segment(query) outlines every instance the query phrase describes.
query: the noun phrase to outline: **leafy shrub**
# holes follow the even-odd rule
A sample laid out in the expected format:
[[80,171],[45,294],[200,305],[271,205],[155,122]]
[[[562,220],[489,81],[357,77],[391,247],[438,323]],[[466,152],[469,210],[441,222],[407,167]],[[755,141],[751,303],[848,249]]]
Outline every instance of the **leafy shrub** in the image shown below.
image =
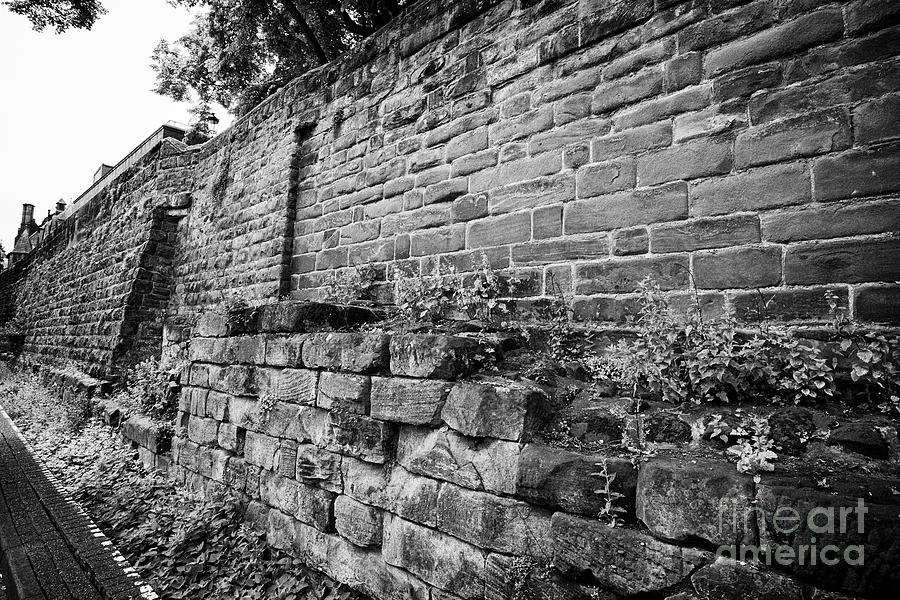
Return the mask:
[[186,363],[166,363],[150,358],[136,365],[125,374],[123,388],[113,397],[127,412],[143,414],[160,421],[167,421],[174,418],[177,411],[178,393],[179,387],[177,382],[180,374],[186,367]]
[[849,369],[851,380],[861,388],[869,402],[888,415],[900,418],[900,337],[869,330],[864,330],[846,316],[846,309],[840,305],[837,297],[829,291],[826,296],[833,319],[834,332],[839,340],[838,355],[833,362],[836,366],[843,362]]
[[834,386],[831,367],[816,348],[792,336],[783,327],[769,326],[752,331],[740,331],[731,314],[705,320],[697,307],[682,317],[676,316],[657,285],[648,277],[640,285],[640,309],[637,321],[637,338],[632,341],[622,340],[591,365],[596,376],[611,379],[636,394],[649,393],[669,402],[678,403],[687,401],[699,403],[717,400],[729,403],[741,399],[754,399],[777,403],[819,400],[832,395]]

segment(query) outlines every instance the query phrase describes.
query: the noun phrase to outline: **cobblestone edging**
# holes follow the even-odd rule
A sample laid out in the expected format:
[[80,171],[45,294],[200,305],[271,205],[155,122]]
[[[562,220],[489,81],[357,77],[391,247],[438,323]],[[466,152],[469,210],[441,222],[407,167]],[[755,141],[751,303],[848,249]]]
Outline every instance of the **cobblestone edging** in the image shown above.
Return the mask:
[[2,547],[0,562],[10,598],[22,600],[152,600],[158,597],[149,584],[145,583],[88,516],[63,489],[56,477],[35,459],[17,427],[0,406],[0,493],[0,543]]

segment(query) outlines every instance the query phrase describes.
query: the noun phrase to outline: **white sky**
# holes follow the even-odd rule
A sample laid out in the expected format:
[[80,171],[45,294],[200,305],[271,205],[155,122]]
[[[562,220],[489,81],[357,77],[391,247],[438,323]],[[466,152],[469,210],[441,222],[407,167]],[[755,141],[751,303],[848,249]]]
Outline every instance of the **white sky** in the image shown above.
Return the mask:
[[[171,7],[165,0],[102,0],[107,12],[90,31],[76,30],[57,35],[54,30],[34,32],[28,19],[11,13],[0,4],[0,188],[0,239],[9,253],[21,218],[22,202],[35,204],[35,219],[40,223],[59,198],[70,201],[91,185],[93,173],[101,163],[115,164],[166,121],[188,122],[187,104],[177,103],[151,92],[156,78],[149,65],[151,52],[160,38],[175,39],[188,31],[191,13]],[[219,131],[227,125],[225,115],[220,113]]]

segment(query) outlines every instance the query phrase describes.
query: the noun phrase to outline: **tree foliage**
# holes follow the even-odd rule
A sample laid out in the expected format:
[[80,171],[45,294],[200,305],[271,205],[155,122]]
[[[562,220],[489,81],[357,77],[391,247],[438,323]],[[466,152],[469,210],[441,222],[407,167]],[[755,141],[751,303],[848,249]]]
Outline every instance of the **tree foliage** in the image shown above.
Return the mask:
[[410,0],[169,0],[174,4],[200,9],[190,31],[176,41],[162,40],[153,52],[152,65],[157,74],[156,92],[180,101],[192,101],[202,108],[217,102],[236,114],[242,114],[293,78],[333,59],[389,21]]
[[12,0],[4,2],[13,13],[23,15],[29,19],[36,30],[41,31],[48,27],[53,27],[59,33],[71,28],[90,29],[98,18],[106,12],[98,0]]

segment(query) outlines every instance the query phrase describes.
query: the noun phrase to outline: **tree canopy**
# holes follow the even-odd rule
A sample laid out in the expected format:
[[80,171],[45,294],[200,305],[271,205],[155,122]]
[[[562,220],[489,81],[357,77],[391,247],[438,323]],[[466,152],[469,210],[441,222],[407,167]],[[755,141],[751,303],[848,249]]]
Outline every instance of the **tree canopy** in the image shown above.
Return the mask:
[[36,30],[41,31],[48,27],[53,27],[59,33],[71,28],[90,29],[96,20],[106,12],[98,0],[9,0],[4,2],[13,13],[23,15],[29,19]]
[[175,41],[162,40],[153,52],[152,65],[157,74],[156,92],[174,99],[194,101],[200,113],[214,101],[236,114],[244,113],[274,91],[295,77],[338,56],[364,37],[374,32],[396,15],[410,0],[169,0],[174,4],[202,9],[187,34]]

